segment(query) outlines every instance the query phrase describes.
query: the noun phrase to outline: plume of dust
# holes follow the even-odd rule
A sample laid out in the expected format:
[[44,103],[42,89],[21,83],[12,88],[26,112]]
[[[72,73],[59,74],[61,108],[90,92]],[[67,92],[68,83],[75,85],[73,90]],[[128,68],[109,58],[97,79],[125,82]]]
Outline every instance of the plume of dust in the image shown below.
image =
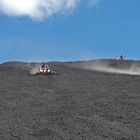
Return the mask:
[[138,66],[134,64],[131,65],[127,68],[126,69],[124,65],[124,68],[115,67],[111,66],[108,65],[110,64],[105,62],[99,61],[91,64],[90,63],[88,64],[82,64],[82,67],[87,70],[91,70],[103,72],[112,73],[124,74],[131,75],[140,75],[140,66]]
[[35,65],[28,64],[28,69],[31,75],[33,75],[39,72],[39,67],[41,66],[38,64],[33,64]]

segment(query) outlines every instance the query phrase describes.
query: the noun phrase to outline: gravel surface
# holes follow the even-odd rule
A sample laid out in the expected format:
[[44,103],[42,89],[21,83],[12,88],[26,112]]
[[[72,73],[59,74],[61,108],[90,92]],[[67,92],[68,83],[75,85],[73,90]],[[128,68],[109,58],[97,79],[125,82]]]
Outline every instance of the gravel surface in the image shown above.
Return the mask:
[[[0,65],[0,136],[0,140],[140,140],[140,76],[136,75],[122,74],[99,71],[90,68],[92,64],[97,65],[97,61],[64,63],[60,62],[50,62],[49,65],[52,70],[56,71],[57,75],[31,75],[30,72],[32,68],[40,65],[34,63],[30,64],[21,62],[8,62]],[[138,61],[126,61],[104,60],[100,60],[101,64],[114,69],[120,69],[125,70],[130,68],[134,64],[138,69],[140,62]]]

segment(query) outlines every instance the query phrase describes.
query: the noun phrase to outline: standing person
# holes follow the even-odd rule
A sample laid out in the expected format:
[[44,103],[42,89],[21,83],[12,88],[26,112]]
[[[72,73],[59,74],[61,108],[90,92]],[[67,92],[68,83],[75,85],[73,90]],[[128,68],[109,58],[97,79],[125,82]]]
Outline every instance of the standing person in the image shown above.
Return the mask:
[[123,60],[123,55],[121,53],[120,60]]

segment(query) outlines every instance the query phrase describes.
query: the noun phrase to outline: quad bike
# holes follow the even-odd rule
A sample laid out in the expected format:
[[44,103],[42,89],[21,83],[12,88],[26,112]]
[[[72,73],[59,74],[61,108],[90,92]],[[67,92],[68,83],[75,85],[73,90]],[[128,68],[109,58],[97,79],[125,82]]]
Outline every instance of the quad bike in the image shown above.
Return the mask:
[[39,72],[35,74],[49,75],[52,75],[57,73],[55,71],[51,71],[49,67],[40,67],[39,70]]

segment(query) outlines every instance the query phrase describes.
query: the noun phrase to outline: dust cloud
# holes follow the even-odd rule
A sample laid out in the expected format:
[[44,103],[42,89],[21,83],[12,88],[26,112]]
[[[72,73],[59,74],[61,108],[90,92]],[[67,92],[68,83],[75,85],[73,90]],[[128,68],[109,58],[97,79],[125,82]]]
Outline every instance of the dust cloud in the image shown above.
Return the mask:
[[134,63],[130,64],[127,61],[125,64],[125,60],[122,64],[120,60],[120,62],[116,62],[115,64],[115,61],[112,63],[108,61],[104,61],[100,60],[92,63],[85,64],[87,63],[83,64],[82,63],[82,67],[87,70],[91,70],[103,72],[112,73],[124,74],[131,75],[140,75],[140,65],[132,64]]
[[33,75],[39,72],[39,67],[41,66],[38,64],[33,64],[35,65],[28,64],[28,69],[31,75]]

